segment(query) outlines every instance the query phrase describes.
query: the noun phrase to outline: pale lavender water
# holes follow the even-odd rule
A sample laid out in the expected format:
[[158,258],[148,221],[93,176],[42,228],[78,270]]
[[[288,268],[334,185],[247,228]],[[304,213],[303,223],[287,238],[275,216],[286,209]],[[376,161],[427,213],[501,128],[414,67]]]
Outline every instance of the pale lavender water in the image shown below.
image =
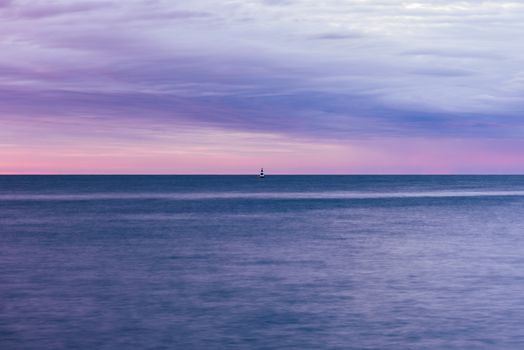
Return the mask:
[[0,349],[484,349],[521,349],[524,345],[524,177],[472,176],[269,176],[263,180],[244,176],[102,177],[0,177]]

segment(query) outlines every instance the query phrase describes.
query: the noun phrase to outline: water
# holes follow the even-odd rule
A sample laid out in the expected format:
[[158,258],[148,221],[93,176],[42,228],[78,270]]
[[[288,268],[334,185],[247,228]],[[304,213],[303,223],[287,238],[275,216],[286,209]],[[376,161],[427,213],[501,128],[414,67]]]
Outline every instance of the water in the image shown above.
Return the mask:
[[268,176],[264,180],[247,176],[78,176],[30,177],[0,177],[0,349],[498,349],[519,349],[524,347],[524,176]]

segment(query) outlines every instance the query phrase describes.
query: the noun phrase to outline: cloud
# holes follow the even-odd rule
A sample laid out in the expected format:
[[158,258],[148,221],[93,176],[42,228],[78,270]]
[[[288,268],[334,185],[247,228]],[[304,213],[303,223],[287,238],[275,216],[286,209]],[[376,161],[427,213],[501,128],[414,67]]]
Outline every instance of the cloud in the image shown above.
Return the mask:
[[520,130],[519,115],[524,109],[520,96],[522,85],[519,79],[523,57],[518,43],[524,8],[512,1],[460,1],[431,0],[423,3],[412,1],[237,1],[221,2],[202,0],[176,4],[170,1],[130,1],[125,2],[107,1],[63,2],[0,2],[5,7],[0,44],[0,119],[18,115],[40,118],[51,115],[66,119],[93,116],[118,120],[141,119],[174,127],[179,124],[212,125],[238,131],[261,132],[338,141],[382,137],[508,137]]
[[344,40],[357,38],[361,38],[363,36],[357,33],[351,33],[343,32],[339,33],[333,32],[331,33],[325,33],[312,36],[313,39],[326,40]]
[[277,5],[275,6],[282,5],[289,5],[293,3],[295,1],[291,0],[260,0],[261,3],[267,5]]
[[457,69],[442,67],[430,67],[426,68],[410,71],[414,74],[427,75],[431,76],[446,77],[462,77],[474,75],[475,73],[471,71],[464,69]]
[[203,19],[212,17],[211,13],[203,11],[189,11],[174,10],[170,11],[165,11],[153,12],[142,14],[137,14],[135,18],[142,19],[154,20],[169,19]]
[[464,49],[456,48],[450,48],[442,47],[440,48],[419,48],[419,49],[402,52],[400,54],[402,55],[420,57],[434,57],[440,59],[462,59],[485,60],[499,60],[504,59],[502,55],[495,52],[484,50],[480,50],[473,48]]
[[18,16],[33,19],[38,19],[58,16],[69,15],[88,12],[102,9],[112,7],[112,4],[100,2],[87,2],[65,3],[50,2],[52,3],[46,3],[27,6],[21,6],[16,13]]

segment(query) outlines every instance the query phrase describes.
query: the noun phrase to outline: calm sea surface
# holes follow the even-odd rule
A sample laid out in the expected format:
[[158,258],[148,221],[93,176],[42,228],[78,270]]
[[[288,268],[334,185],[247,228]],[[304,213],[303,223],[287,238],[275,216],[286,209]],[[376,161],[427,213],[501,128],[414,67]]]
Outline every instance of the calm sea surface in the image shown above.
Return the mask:
[[416,349],[524,349],[524,177],[514,176],[269,176],[262,180],[254,176],[0,176],[0,349]]

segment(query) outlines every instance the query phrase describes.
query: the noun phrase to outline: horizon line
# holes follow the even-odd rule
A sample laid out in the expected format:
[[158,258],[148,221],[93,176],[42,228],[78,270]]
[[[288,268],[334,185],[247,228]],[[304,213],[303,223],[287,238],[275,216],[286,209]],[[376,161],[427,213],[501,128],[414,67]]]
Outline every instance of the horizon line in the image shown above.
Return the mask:
[[[224,174],[220,173],[153,173],[150,174],[146,173],[62,173],[0,173],[0,176],[249,176],[258,177],[259,175],[255,173],[228,173]],[[440,173],[347,173],[280,173],[275,173],[273,174],[265,174],[266,177],[279,176],[524,176],[524,173],[448,173],[444,174]]]

